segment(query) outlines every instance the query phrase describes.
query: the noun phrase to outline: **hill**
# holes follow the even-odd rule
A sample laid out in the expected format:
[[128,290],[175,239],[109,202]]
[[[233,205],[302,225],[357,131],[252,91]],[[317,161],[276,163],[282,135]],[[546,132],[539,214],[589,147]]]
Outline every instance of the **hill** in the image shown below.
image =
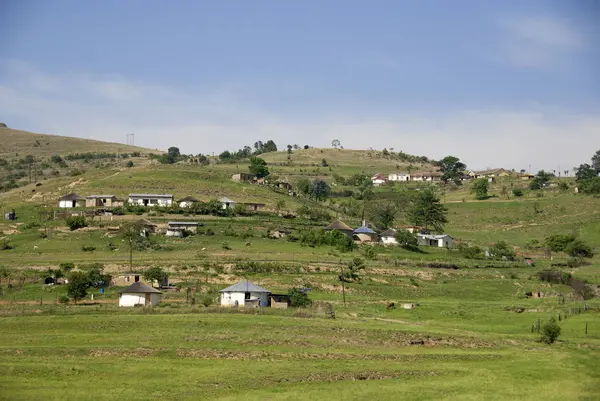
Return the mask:
[[74,153],[96,152],[100,153],[104,152],[109,153],[129,153],[138,152],[143,154],[154,153],[163,153],[163,151],[128,145],[80,138],[46,134],[40,134],[8,128],[0,126],[0,158],[10,159],[31,155],[37,158],[48,157],[56,154],[63,155]]

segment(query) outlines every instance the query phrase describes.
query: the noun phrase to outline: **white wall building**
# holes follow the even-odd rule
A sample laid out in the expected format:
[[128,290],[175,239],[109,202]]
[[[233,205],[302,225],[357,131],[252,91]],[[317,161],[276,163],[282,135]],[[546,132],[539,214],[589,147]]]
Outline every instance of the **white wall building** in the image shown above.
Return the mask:
[[387,245],[397,245],[398,243],[396,239],[396,237],[397,231],[393,229],[388,229],[380,233],[380,240],[382,244]]
[[128,198],[128,203],[132,205],[143,206],[150,206],[148,207],[156,206],[160,206],[167,207],[172,206],[173,202],[173,195],[167,194],[130,194]]
[[223,306],[245,306],[246,304],[255,306],[257,303],[261,306],[268,306],[268,297],[271,292],[246,280],[243,280],[235,284],[220,291],[220,304]]
[[59,199],[59,207],[62,208],[69,208],[84,207],[85,205],[85,198],[84,198],[80,196],[75,193],[70,193],[60,198]]
[[236,204],[236,202],[226,197],[223,197],[217,200],[222,204],[222,209],[226,210],[224,209],[234,208]]
[[196,233],[197,231],[198,223],[189,221],[183,221],[179,222],[168,222],[168,228],[167,226],[166,236],[175,237],[183,237],[183,231],[187,231],[191,233]]
[[450,235],[444,234],[440,235],[426,234],[417,234],[418,242],[419,246],[420,245],[432,246],[442,248],[453,248],[453,239]]
[[160,302],[162,293],[158,290],[140,282],[136,282],[129,286],[119,291],[119,307],[133,307],[137,305],[141,305],[145,307],[157,306]]
[[410,174],[406,173],[393,173],[388,175],[388,180],[391,181],[396,181],[405,182],[410,181],[411,177]]
[[374,186],[378,186],[386,183],[387,182],[387,178],[382,175],[378,173],[373,176],[372,177],[371,179]]

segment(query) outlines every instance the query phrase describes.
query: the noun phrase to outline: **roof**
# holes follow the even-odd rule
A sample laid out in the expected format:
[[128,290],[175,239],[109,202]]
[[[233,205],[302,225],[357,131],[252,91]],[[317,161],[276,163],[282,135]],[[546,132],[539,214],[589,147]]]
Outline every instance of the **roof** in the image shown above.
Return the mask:
[[130,286],[120,290],[119,289],[119,293],[123,294],[124,293],[161,293],[160,291],[145,284],[141,282],[136,282],[131,285]]
[[173,198],[173,195],[169,194],[129,194],[129,197],[135,197],[154,198]]
[[157,225],[146,219],[139,219],[138,221],[137,219],[137,224],[139,224],[145,226],[157,226]]
[[114,195],[90,195],[85,198],[91,199],[102,198],[110,198],[117,197]]
[[383,174],[378,173],[376,174],[372,177],[372,180],[387,180],[387,178],[382,175]]
[[61,200],[83,200],[84,198],[75,193],[70,193],[66,195],[58,199]]
[[447,237],[452,238],[450,235],[446,234],[435,235],[433,234],[417,234],[423,238],[430,239],[435,239],[435,240],[447,238]]
[[380,236],[383,237],[395,237],[397,233],[397,231],[393,229],[390,228],[380,233]]
[[367,234],[359,233],[352,235],[362,242],[371,241],[372,241],[372,237]]
[[473,171],[471,172],[475,175],[483,175],[494,174],[504,172],[508,173],[508,171],[503,168],[492,168],[494,169],[490,169],[478,171]]
[[353,231],[353,228],[352,228],[346,224],[339,220],[336,220],[324,229],[327,230],[336,230],[349,231]]
[[184,221],[172,221],[168,222],[168,225],[198,225],[198,222]]
[[360,226],[362,227],[359,227],[352,232],[355,234],[375,234],[375,231],[370,228],[365,226]]
[[195,198],[191,196],[187,196],[177,201],[178,202],[198,202],[198,199]]
[[223,197],[217,200],[221,203],[236,203],[236,202],[226,197]]
[[267,293],[271,292],[267,290],[246,280],[243,280],[233,285],[219,291],[220,292],[246,292]]

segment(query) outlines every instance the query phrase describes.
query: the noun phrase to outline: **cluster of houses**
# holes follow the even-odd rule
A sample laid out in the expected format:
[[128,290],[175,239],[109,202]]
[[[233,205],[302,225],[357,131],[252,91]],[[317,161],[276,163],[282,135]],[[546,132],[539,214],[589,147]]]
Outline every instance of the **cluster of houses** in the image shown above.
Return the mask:
[[[177,205],[181,208],[189,208],[201,201],[191,196],[187,196],[177,200],[170,194],[129,194],[127,199],[121,199],[114,195],[90,195],[83,197],[75,193],[70,193],[59,198],[58,203],[58,208],[104,208],[108,209],[118,207],[122,207],[126,205],[152,207],[170,207]],[[235,207],[239,204],[251,210],[256,211],[264,209],[266,205],[262,203],[239,203],[226,197],[223,197],[217,200],[221,203],[223,209],[231,209]]]
[[[220,290],[220,305],[230,307],[260,307],[287,308],[289,304],[289,296],[286,294],[277,294],[272,292],[246,280],[243,280],[235,284]],[[166,283],[149,283],[143,280],[139,274],[126,274],[118,277],[117,281],[112,284],[119,285],[127,285],[131,279],[132,283],[119,291],[119,307],[133,307],[137,306],[150,307],[156,306],[160,304],[162,293],[160,289],[166,285]]]
[[[373,185],[377,186],[391,182],[432,182],[441,181],[443,173],[436,171],[425,171],[412,173],[408,172],[396,173],[392,173],[387,176],[379,173],[375,174],[371,178]],[[481,178],[485,178],[492,182],[499,178],[506,177],[513,177],[515,176],[522,180],[530,180],[535,177],[533,174],[524,172],[519,173],[501,168],[490,169],[477,171],[468,171],[462,178],[463,181]]]
[[396,229],[388,229],[383,231],[378,234],[373,229],[369,227],[366,221],[363,221],[361,226],[355,229],[352,228],[340,220],[336,220],[324,229],[327,231],[338,231],[352,238],[355,243],[363,244],[376,243],[380,243],[384,245],[398,245],[396,237],[398,230],[405,230],[416,234],[419,245],[430,246],[442,248],[453,248],[453,238],[447,234],[431,234],[422,227],[414,226],[401,226]]

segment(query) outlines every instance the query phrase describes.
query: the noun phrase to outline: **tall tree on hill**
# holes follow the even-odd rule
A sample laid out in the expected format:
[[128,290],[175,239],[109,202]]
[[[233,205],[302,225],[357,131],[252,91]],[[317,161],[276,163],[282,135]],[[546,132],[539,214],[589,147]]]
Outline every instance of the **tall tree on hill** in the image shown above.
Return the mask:
[[335,139],[333,140],[332,141],[332,147],[336,148],[336,149],[340,147],[341,147],[341,143],[339,139]]
[[579,166],[576,170],[576,181],[580,181],[596,177],[597,175],[597,170],[590,165],[586,163],[584,163]]
[[250,164],[249,169],[250,173],[254,175],[258,178],[262,178],[267,177],[270,173],[268,169],[266,161],[260,158],[256,157],[252,157],[250,160]]
[[598,150],[592,157],[591,159],[592,163],[592,167],[598,172],[600,173],[600,150]]
[[407,211],[408,220],[414,225],[421,226],[427,229],[431,228],[435,231],[439,232],[443,232],[444,224],[447,223],[447,208],[440,203],[440,199],[430,187],[424,190],[419,192],[413,200]]
[[452,156],[447,156],[439,162],[439,167],[443,174],[441,178],[443,182],[453,181],[458,184],[461,184],[461,179],[464,174],[466,167],[464,163],[460,162],[459,158]]
[[275,152],[278,150],[277,146],[273,140],[269,140],[264,144],[263,148],[263,152],[265,153],[268,152]]

